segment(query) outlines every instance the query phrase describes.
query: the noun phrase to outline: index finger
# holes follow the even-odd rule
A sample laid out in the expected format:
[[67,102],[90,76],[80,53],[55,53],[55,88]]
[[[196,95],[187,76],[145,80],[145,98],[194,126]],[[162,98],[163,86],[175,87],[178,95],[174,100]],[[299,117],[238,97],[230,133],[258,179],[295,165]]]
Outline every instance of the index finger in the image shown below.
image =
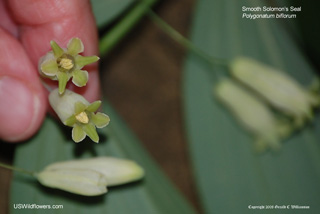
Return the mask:
[[[51,50],[50,41],[53,40],[57,42],[61,47],[65,47],[70,39],[74,37],[77,37],[81,39],[85,48],[83,54],[84,56],[98,55],[98,41],[96,25],[91,9],[90,0],[66,0],[11,0],[8,3],[13,15],[13,17],[20,26],[20,39],[33,64],[37,67],[39,58]],[[99,96],[99,91],[98,66],[97,63],[84,67],[89,73],[89,80],[86,87],[79,89],[69,85],[72,89],[86,97],[90,102],[97,99]]]

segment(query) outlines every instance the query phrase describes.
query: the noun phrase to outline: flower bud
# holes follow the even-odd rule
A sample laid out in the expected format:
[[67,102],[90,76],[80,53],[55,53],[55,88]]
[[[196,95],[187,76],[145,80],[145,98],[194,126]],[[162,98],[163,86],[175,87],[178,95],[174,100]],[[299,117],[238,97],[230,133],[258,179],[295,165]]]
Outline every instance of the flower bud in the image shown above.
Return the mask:
[[75,110],[75,103],[80,102],[86,105],[87,105],[91,104],[82,96],[67,89],[63,95],[58,94],[58,89],[54,89],[49,95],[49,102],[51,106],[58,116],[63,123],[71,116],[74,114]]
[[98,158],[85,159],[59,162],[48,165],[45,169],[35,175],[39,182],[43,185],[48,187],[60,189],[69,192],[86,196],[94,196],[103,194],[107,192],[107,186],[119,185],[138,180],[144,176],[144,170],[139,165],[132,161],[128,160],[111,157],[96,157]]
[[295,126],[297,127],[301,127],[306,119],[312,119],[312,107],[318,106],[320,103],[320,97],[313,94],[305,89],[297,82],[292,78],[286,74],[252,59],[243,57],[238,57],[231,64],[231,73],[233,77],[253,90],[263,97],[264,99],[274,107],[285,114],[293,117]]
[[281,138],[289,134],[290,128],[285,124],[283,124],[275,118],[271,111],[264,103],[232,81],[224,79],[215,87],[214,91],[217,98],[231,111],[233,115],[240,124],[249,132],[256,138],[256,145],[258,150],[263,150],[267,147],[271,147],[272,149],[277,150],[280,148],[280,142]]
[[49,171],[62,170],[84,170],[89,169],[97,172],[101,174],[105,177],[107,182],[107,186],[111,186],[123,184],[141,179],[144,175],[144,170],[137,164],[133,161],[111,157],[96,157],[98,158],[85,159],[73,161],[68,161],[55,163],[50,165],[44,169]]
[[81,195],[88,196],[95,196],[103,194],[107,192],[107,181],[106,177],[102,174],[96,171],[89,169],[69,169],[57,168],[54,170],[46,169],[36,175],[39,182],[43,185],[48,187],[60,189],[69,192]]

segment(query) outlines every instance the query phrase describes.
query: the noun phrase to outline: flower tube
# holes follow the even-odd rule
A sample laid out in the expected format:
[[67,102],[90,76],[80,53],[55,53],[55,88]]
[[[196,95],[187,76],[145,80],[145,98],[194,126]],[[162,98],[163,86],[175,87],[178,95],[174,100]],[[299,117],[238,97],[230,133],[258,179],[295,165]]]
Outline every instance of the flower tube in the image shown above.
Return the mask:
[[64,124],[68,126],[73,127],[72,132],[72,139],[77,143],[83,140],[87,134],[94,142],[99,143],[99,137],[96,131],[96,128],[102,128],[108,125],[110,120],[109,116],[103,113],[95,113],[101,105],[101,101],[97,101],[90,103],[82,96],[67,89],[66,89],[64,94],[60,96],[59,90],[55,89],[50,93],[49,97],[49,101],[51,106],[57,114],[60,119]]

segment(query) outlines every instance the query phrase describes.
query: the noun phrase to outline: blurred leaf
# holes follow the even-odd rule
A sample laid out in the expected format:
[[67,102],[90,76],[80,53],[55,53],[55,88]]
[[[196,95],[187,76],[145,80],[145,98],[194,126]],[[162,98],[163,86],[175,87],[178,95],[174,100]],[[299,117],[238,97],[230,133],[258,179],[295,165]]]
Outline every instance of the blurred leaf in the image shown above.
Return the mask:
[[130,4],[134,2],[134,0],[91,0],[92,8],[96,19],[97,25],[100,28],[108,24],[126,9]]
[[320,8],[320,2],[316,1],[315,2],[307,1],[292,0],[288,0],[291,5],[302,8],[302,12],[298,12],[298,18],[292,20],[294,21],[300,36],[302,37],[303,41],[304,48],[308,51],[308,55],[311,58],[318,68],[320,67],[319,56],[320,58],[320,43],[319,39],[320,35],[320,30],[319,13],[318,8]]
[[[213,83],[208,76],[208,72],[213,72],[223,68],[211,68],[190,53],[187,61],[184,76],[184,98],[186,126],[191,154],[196,178],[205,213],[249,213],[248,205],[297,205],[310,206],[311,213],[320,213],[320,144],[320,118],[318,113],[313,123],[284,142],[282,151],[276,154],[268,153],[261,155],[254,154],[252,148],[252,138],[238,126],[227,110],[217,103],[212,94]],[[265,6],[266,2],[258,0],[253,1],[239,0],[216,0],[214,1],[198,1],[192,33],[192,41],[204,51],[215,57],[231,59],[238,55],[249,56],[287,72],[304,85],[309,84],[314,76],[314,72],[305,57],[284,29],[278,24],[277,19],[258,19],[254,20],[242,19],[242,6]],[[276,210],[282,213],[292,213],[293,210]],[[274,213],[274,211],[264,210],[269,213]]]
[[106,195],[95,197],[88,197],[80,196],[58,190],[43,187],[33,179],[18,173],[14,173],[11,192],[11,213],[21,213],[21,210],[12,208],[14,204],[61,205],[63,205],[63,209],[59,210],[23,209],[24,213],[60,213],[93,214],[97,213],[132,214],[182,213],[194,213],[193,209],[168,180],[137,140],[107,102],[104,100],[104,112],[110,116],[111,121],[105,132],[100,133],[101,142],[97,144],[89,140],[76,144],[71,139],[71,130],[64,127],[54,119],[50,118],[46,119],[39,133],[30,141],[18,146],[15,155],[15,165],[26,169],[39,171],[52,162],[80,158],[95,156],[103,156],[107,155],[135,160],[139,164],[145,169],[146,175],[142,181],[118,187],[110,187],[109,191]]

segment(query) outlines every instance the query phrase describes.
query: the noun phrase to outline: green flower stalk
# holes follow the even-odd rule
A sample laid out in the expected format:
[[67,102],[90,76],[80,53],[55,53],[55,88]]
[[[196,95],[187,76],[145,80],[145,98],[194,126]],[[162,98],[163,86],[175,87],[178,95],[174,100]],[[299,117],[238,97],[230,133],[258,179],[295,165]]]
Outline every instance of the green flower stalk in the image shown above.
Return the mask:
[[279,150],[281,146],[280,142],[282,138],[286,137],[290,134],[291,130],[290,126],[286,123],[277,119],[268,107],[260,100],[234,82],[230,80],[225,79],[220,81],[214,89],[214,92],[219,101],[223,103],[231,112],[236,119],[242,127],[252,134],[255,139],[255,146],[257,150],[261,152],[268,148],[275,150]]
[[98,112],[99,113],[95,113],[101,105],[101,101],[97,101],[90,103],[82,96],[67,89],[65,91],[63,95],[59,94],[59,89],[55,89],[50,93],[49,97],[49,101],[51,106],[57,114],[60,119],[64,125],[68,126],[73,127],[72,132],[72,139],[77,143],[83,140],[88,135],[94,142],[99,143],[99,137],[97,133],[96,128],[102,128],[108,125],[110,121],[110,119],[106,114]]
[[78,38],[72,38],[67,45],[66,49],[62,48],[54,41],[50,42],[52,50],[39,60],[38,68],[41,75],[45,77],[49,78],[53,80],[58,80],[59,84],[59,93],[62,94],[64,93],[67,83],[72,76],[72,81],[76,86],[81,87],[85,86],[88,81],[88,72],[84,70],[81,70],[84,66],[95,62],[99,60],[99,57],[95,56],[82,56],[78,54],[84,52],[84,47],[82,41]]
[[320,102],[320,96],[313,93],[307,90],[291,77],[283,72],[277,70],[252,59],[243,57],[238,57],[231,64],[231,73],[233,77],[260,95],[270,104],[284,114],[292,117],[296,128],[302,127],[306,120],[311,120],[313,116],[312,111],[313,107],[319,106]]

